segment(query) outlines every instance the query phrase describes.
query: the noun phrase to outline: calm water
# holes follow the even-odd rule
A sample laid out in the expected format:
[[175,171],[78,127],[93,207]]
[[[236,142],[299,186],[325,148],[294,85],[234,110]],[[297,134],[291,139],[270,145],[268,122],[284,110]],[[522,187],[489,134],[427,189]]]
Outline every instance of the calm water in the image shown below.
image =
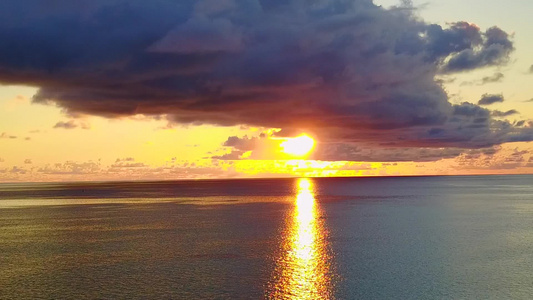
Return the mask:
[[293,179],[130,183],[34,184],[0,184],[0,299],[265,299],[531,299],[533,292],[533,176],[519,176]]

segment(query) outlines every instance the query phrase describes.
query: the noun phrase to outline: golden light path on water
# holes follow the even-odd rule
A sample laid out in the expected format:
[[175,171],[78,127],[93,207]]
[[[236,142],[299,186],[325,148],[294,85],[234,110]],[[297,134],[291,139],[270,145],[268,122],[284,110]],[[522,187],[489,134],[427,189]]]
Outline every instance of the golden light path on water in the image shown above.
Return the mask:
[[303,178],[298,180],[298,190],[292,215],[284,235],[283,252],[278,262],[273,281],[274,285],[269,296],[272,299],[331,299],[331,289],[329,263],[329,257],[326,250],[325,231],[320,221],[318,208],[315,200],[313,182],[309,179]]

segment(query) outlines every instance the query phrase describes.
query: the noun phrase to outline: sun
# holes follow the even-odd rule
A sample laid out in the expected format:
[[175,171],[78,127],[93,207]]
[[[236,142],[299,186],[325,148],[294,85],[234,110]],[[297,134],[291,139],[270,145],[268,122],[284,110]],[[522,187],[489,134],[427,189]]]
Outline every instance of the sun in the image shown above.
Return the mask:
[[280,144],[283,152],[290,155],[297,156],[302,156],[307,154],[314,148],[315,142],[312,138],[304,134],[300,136],[293,138],[288,139]]

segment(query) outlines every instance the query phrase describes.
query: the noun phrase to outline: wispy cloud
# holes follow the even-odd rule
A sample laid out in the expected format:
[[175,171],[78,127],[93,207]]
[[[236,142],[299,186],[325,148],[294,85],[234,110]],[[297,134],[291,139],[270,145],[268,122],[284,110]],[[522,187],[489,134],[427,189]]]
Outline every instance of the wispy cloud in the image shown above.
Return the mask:
[[495,117],[505,117],[518,114],[520,113],[517,110],[511,109],[512,110],[504,111],[495,110],[491,112],[491,115]]
[[58,128],[69,129],[73,129],[79,127],[73,121],[69,121],[65,122],[62,121],[58,122],[52,127],[56,129]]
[[2,132],[0,135],[0,139],[17,139],[18,137],[14,135],[11,135],[5,132]]
[[504,98],[502,94],[483,94],[481,98],[478,102],[478,105],[491,105],[491,104],[504,102]]
[[55,129],[60,129],[58,128],[67,129],[74,129],[80,127],[78,128],[86,129],[90,129],[90,125],[86,124],[88,123],[81,122],[77,122],[73,120],[71,120],[64,122],[65,121],[60,121],[56,123],[53,127]]
[[484,85],[486,84],[499,82],[503,81],[504,77],[505,77],[503,73],[499,72],[497,72],[490,76],[486,76],[481,79],[482,80],[474,81],[470,81],[464,82],[460,85]]

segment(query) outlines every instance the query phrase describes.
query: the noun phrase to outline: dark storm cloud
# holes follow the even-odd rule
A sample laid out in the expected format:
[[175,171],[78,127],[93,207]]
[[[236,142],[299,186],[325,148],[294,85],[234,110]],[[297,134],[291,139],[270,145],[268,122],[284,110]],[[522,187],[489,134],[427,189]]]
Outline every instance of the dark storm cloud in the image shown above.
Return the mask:
[[[464,117],[465,119],[483,117],[487,117],[490,115],[490,111],[477,105],[472,104],[467,102],[464,102],[458,105],[454,105],[454,108],[453,115],[457,117],[458,116]],[[455,118],[450,121],[455,122]]]
[[478,105],[491,105],[491,104],[504,102],[504,98],[502,94],[483,94],[481,98],[478,102]]
[[513,45],[509,38],[508,34],[502,30],[496,27],[491,27],[484,33],[479,33],[479,36],[475,36],[471,39],[472,43],[469,47],[463,49],[457,53],[452,55],[451,57],[444,67],[444,71],[453,72],[470,70],[482,67],[501,64],[507,62],[509,58],[509,54],[514,50]]
[[362,142],[411,147],[473,147],[507,141],[512,135],[531,140],[533,136],[528,130],[493,122],[490,115],[482,118],[455,114],[456,106],[452,105],[436,76],[443,73],[459,72],[506,63],[513,48],[510,35],[495,26],[483,31],[473,24],[465,22],[453,23],[446,27],[425,23],[415,16],[416,10],[410,7],[387,9],[374,5],[371,0],[264,1],[254,0],[156,0],[152,1],[116,0],[71,1],[57,0],[52,3],[35,0],[17,1],[8,0],[0,2],[0,82],[39,86],[33,102],[59,105],[72,115],[87,114],[114,117],[136,115],[166,115],[170,122],[191,124],[246,125],[281,128],[287,131],[302,128],[316,132],[318,139],[349,143]]
[[433,24],[428,26],[427,35],[428,44],[427,45],[429,53],[433,59],[445,59],[441,67],[444,72],[460,72],[488,66],[499,65],[505,63],[509,60],[509,54],[515,49],[509,35],[498,27],[492,27],[483,32],[474,24],[466,22],[451,23],[450,28],[444,29],[439,25]]

